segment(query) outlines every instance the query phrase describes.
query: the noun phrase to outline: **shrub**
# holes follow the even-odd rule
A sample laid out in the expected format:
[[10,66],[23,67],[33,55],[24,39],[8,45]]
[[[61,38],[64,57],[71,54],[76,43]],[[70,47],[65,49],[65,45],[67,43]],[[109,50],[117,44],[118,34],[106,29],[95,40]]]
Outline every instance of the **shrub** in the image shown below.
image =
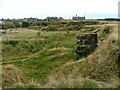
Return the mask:
[[20,23],[15,21],[14,23],[14,27],[19,28],[20,27]]
[[52,31],[57,30],[57,27],[55,26],[48,26],[47,29],[48,31]]
[[65,28],[68,30],[73,30],[72,27],[67,27],[69,28]]
[[29,25],[29,22],[25,21],[22,22],[22,27],[24,28],[29,27],[30,23]]
[[48,22],[42,22],[41,25],[44,26],[48,26]]
[[14,24],[11,22],[6,22],[2,24],[2,29],[5,29],[14,28]]

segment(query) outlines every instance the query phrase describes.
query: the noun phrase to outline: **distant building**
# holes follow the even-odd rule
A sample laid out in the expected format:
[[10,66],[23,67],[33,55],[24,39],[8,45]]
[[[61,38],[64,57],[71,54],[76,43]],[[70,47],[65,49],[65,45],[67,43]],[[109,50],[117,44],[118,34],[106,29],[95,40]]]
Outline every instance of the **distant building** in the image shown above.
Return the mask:
[[85,16],[83,17],[77,16],[77,15],[71,19],[76,20],[85,20]]
[[30,17],[31,18],[24,18],[23,21],[27,21],[36,22],[38,21],[38,18],[34,18]]
[[0,21],[3,22],[13,22],[15,20],[12,19],[7,18],[9,19],[3,19],[3,17]]
[[48,17],[44,19],[48,21],[55,20],[63,20],[63,18],[61,17]]

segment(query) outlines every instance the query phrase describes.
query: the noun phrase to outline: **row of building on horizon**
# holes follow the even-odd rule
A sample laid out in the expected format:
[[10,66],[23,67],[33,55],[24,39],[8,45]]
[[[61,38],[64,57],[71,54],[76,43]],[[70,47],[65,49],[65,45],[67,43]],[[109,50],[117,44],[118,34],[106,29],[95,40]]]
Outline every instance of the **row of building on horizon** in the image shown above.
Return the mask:
[[[57,17],[51,16],[53,17],[46,17],[45,19],[33,18],[34,17],[20,19],[8,19],[10,18],[6,19],[2,19],[4,18],[0,19],[0,23],[3,22],[8,22],[21,21],[25,21],[34,22],[45,21],[58,20],[65,20],[65,19],[61,17]],[[100,20],[113,21],[120,21],[120,19],[118,18],[107,18],[103,19],[87,19],[88,20]],[[76,15],[77,16],[73,16],[71,20],[86,20],[86,18],[85,16],[81,17]]]
[[[53,17],[46,17],[45,19],[33,18],[34,17],[20,19],[8,19],[10,18],[6,19],[2,19],[4,18],[0,19],[0,21],[8,22],[21,21],[27,21],[36,22],[41,21],[45,21],[58,20],[63,20],[65,19],[61,17],[57,17],[51,16]],[[85,16],[83,17],[77,16],[77,15],[71,19],[76,20],[85,20]]]

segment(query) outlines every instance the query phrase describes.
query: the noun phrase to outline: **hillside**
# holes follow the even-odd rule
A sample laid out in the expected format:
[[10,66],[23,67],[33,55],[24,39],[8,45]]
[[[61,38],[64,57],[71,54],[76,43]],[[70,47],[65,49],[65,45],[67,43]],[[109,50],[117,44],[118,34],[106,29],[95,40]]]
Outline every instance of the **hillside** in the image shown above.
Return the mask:
[[[11,29],[6,30],[6,34],[2,35],[3,41],[2,45],[3,45],[2,51],[3,53],[3,87],[26,88],[32,88],[36,87],[41,88],[51,87],[68,88],[117,88],[118,86],[118,51],[119,53],[118,44],[118,32],[117,25],[115,22],[111,23],[107,22],[99,22],[95,24],[96,23],[88,22],[84,22],[84,24],[80,29],[78,25],[82,23],[80,22],[70,21],[66,21],[62,22],[62,24],[58,24],[56,23],[61,23],[57,21],[55,24],[55,20],[54,22],[49,22],[49,26],[45,27],[41,27],[43,28],[47,28],[52,26],[56,27],[56,25],[59,25],[59,27],[57,30],[52,28],[52,29],[43,30],[40,28],[41,29],[36,30],[32,29],[25,29],[21,28],[15,29]],[[80,56],[80,60],[76,60],[76,35],[79,33],[92,33],[94,32],[98,34],[98,42],[99,40],[98,46],[95,50],[94,52],[93,52],[87,56]],[[108,26],[110,27],[110,33],[103,33],[104,29]],[[72,28],[72,29],[63,30],[68,26]],[[76,28],[77,25],[77,30]]]

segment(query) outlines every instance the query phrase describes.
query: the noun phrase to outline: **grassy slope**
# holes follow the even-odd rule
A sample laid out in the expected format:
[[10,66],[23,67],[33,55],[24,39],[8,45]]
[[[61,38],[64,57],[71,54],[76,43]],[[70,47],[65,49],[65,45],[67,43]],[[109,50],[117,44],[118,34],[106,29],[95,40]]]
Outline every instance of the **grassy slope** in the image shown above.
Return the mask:
[[[81,59],[80,61],[74,62],[69,63],[64,65],[54,72],[53,73],[48,79],[49,79],[49,84],[48,82],[47,87],[95,87],[107,87],[105,88],[112,87],[117,87],[118,85],[118,64],[117,58],[118,58],[117,54],[118,52],[117,43],[118,39],[116,35],[117,35],[116,27],[113,32],[109,35],[106,38],[106,39],[101,42],[95,52],[94,52],[86,58]],[[87,84],[85,83],[86,81],[87,83]],[[56,77],[53,77],[54,76]],[[53,83],[50,83],[51,82]]]
[[[20,39],[18,44],[15,45],[15,47],[11,45],[3,43],[3,60],[4,58],[3,64],[13,64],[23,70],[26,76],[27,74],[28,80],[36,79],[35,80],[45,83],[44,82],[46,74],[47,75],[52,71],[58,67],[62,65],[67,62],[76,60],[76,56],[74,51],[75,49],[75,38],[76,34],[80,31],[72,31],[69,33],[64,31],[62,32],[42,32],[41,36],[38,36],[36,34],[36,37],[37,39],[32,38],[32,42],[30,38],[27,43],[26,40],[21,40],[22,37],[23,39],[22,35],[18,38]],[[28,46],[32,44],[33,45],[38,45],[42,47],[42,49],[40,49],[40,51],[33,53],[35,52],[30,52],[25,48],[23,47]],[[41,41],[41,37],[45,40]],[[6,38],[6,36],[2,38]],[[9,82],[5,82],[3,83],[7,83]],[[19,51],[17,50],[20,49]],[[15,37],[14,39],[16,39]],[[17,53],[19,54],[16,54]],[[24,55],[21,55],[22,54]]]
[[[79,61],[76,61],[75,47],[76,45],[76,35],[81,31],[69,31],[71,32],[66,31],[46,32],[45,31],[41,32],[40,36],[37,36],[37,32],[35,31],[29,30],[25,30],[25,35],[23,35],[23,31],[20,30],[19,33],[11,35],[12,36],[8,35],[3,36],[3,40],[10,36],[11,38],[19,40],[19,42],[15,47],[11,45],[4,45],[3,48],[5,51],[3,53],[3,60],[4,58],[3,64],[4,62],[3,68],[4,68],[8,65],[14,65],[13,67],[9,67],[12,69],[3,69],[3,73],[5,71],[18,72],[20,68],[23,75],[20,80],[19,79],[17,80],[16,78],[16,82],[10,84],[9,81],[10,83],[11,76],[5,73],[3,74],[8,77],[4,78],[4,86],[20,87],[49,87],[109,87],[115,87],[117,83],[116,82],[117,80],[113,77],[116,77],[117,72],[117,66],[116,61],[117,57],[116,54],[117,50],[116,45],[116,39],[114,44],[113,40],[109,36],[101,43],[100,44],[96,51],[87,57]],[[28,49],[27,49],[22,46],[26,45],[26,46],[31,44],[32,45],[38,46],[42,47],[35,52],[29,52]],[[110,82],[112,81],[109,79],[113,79],[115,82],[113,86],[108,86],[113,84],[111,84],[111,83],[107,85],[108,80]],[[21,47],[19,48],[23,47],[23,49],[19,51],[15,49]],[[18,68],[18,70],[14,70],[14,66]],[[27,44],[23,38],[23,37],[26,38]],[[29,86],[30,83],[34,84],[32,85],[34,86]],[[11,52],[6,50],[11,49]],[[4,48],[8,47],[5,50]],[[25,78],[24,81],[22,78]],[[30,35],[29,37],[29,33],[31,33]],[[16,53],[20,53],[20,54],[16,54]],[[23,55],[21,55],[22,52]],[[105,84],[103,83],[106,82]]]

